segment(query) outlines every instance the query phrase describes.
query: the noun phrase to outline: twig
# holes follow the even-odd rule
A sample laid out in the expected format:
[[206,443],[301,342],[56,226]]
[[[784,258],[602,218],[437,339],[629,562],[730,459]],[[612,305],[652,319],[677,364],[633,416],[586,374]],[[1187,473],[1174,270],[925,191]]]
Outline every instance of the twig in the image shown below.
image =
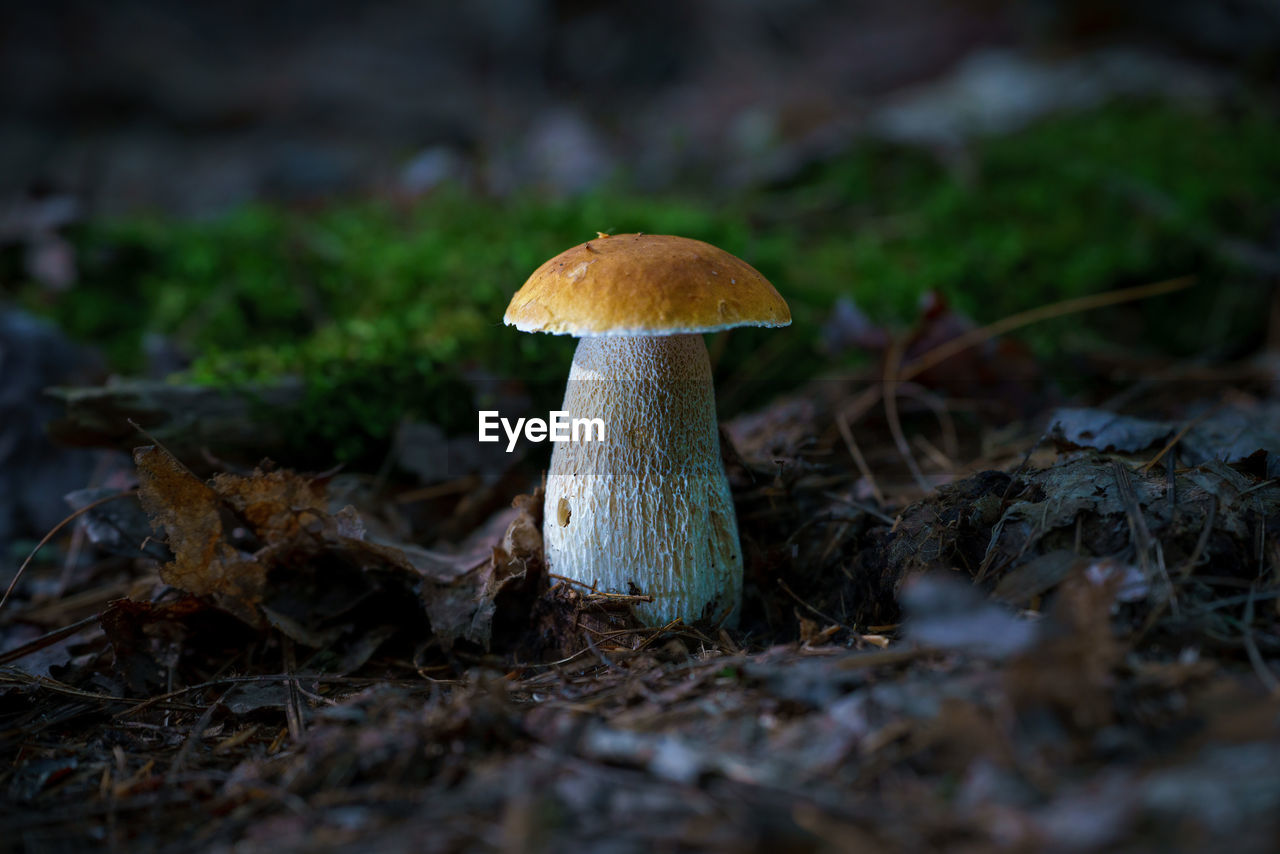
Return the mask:
[[900,337],[894,337],[886,354],[883,381],[883,399],[886,418],[895,446],[904,460],[921,490],[927,493],[930,488],[911,451],[902,428],[897,407],[897,391],[896,386],[899,379],[899,368],[905,341]]
[[830,499],[847,505],[855,509],[872,516],[890,525],[894,524],[895,519],[887,514],[877,509],[855,500],[850,497],[831,492],[824,492],[823,495]]
[[835,416],[836,424],[847,447],[860,473],[868,482],[872,490],[873,495],[880,506],[885,506],[886,502],[883,494],[855,439],[849,424],[843,412],[838,411]]
[[2,610],[23,574],[38,552],[54,538],[65,526],[90,510],[110,501],[137,493],[135,488],[116,494],[98,499],[76,510],[57,524],[40,540],[22,564],[0,599],[0,610]]
[[34,607],[29,606],[20,613],[21,621],[38,624],[56,623],[67,614],[82,610],[87,606],[102,606],[115,599],[128,595],[138,581],[133,578],[122,578],[113,582],[84,590],[52,600],[45,601]]
[[920,451],[938,467],[947,472],[954,472],[957,466],[954,458],[950,457],[935,445],[923,434],[917,433],[912,440]]
[[1047,438],[1047,433],[1042,433],[1036,441],[1026,452],[1022,460],[1017,467],[1009,476],[1009,481],[1001,495],[1002,502],[1008,499],[1010,492],[1020,476],[1027,468],[1034,453]]
[[0,665],[5,665],[52,645],[68,637],[75,635],[84,629],[97,624],[100,618],[100,614],[95,614],[74,623],[47,633],[14,649],[0,655]]
[[1213,530],[1217,512],[1218,502],[1216,496],[1210,495],[1208,500],[1210,501],[1205,524],[1198,538],[1192,553],[1183,565],[1180,571],[1180,575],[1184,579],[1190,575],[1204,553]]
[[0,668],[0,675],[9,678],[16,684],[33,684],[59,694],[102,702],[112,703],[119,702],[139,702],[139,698],[134,698],[104,694],[80,690],[48,677],[31,675],[11,667]]
[[[291,677],[288,673],[234,676],[221,677],[174,690],[170,692],[144,699],[132,698],[108,698],[137,704],[112,716],[117,719],[131,715],[155,705],[186,694],[225,684],[280,682]],[[395,685],[413,688],[422,685],[418,680],[391,680],[382,678],[337,676],[318,673],[314,674],[294,674],[294,678],[318,683],[345,684],[356,686],[379,685]]]
[[589,649],[599,660],[604,665],[608,668],[613,668],[615,665],[598,647],[592,634],[588,632],[585,637]]
[[1253,485],[1239,492],[1239,496],[1241,497],[1257,490],[1273,486],[1280,482],[1280,479],[1270,479]]
[[623,601],[649,603],[654,601],[652,596],[648,594],[624,594],[602,591],[598,590],[595,584],[591,584],[554,573],[548,573],[549,577],[553,579],[582,587],[588,591],[594,596]]
[[[1121,501],[1125,509],[1131,536],[1135,543],[1141,569],[1149,583],[1156,575],[1151,562],[1151,552],[1153,548],[1153,539],[1147,526],[1133,487],[1128,468],[1114,459],[1111,464]],[[1178,615],[1178,607],[1174,590],[1162,557],[1162,551],[1157,550],[1157,567],[1166,587],[1166,592],[1170,599],[1170,608],[1174,615]]]
[[880,400],[883,390],[881,384],[873,382],[843,407],[841,411],[847,423],[851,426],[855,424],[873,408]]
[[301,741],[304,734],[304,725],[302,715],[298,681],[295,673],[296,667],[293,644],[292,640],[286,635],[281,634],[282,646],[282,657],[287,677],[284,681],[287,692],[286,713],[286,720],[290,736],[295,744]]
[[1222,404],[1218,404],[1187,423],[1175,433],[1161,450],[1150,460],[1138,469],[1145,473],[1160,462],[1166,454],[1170,451],[1195,427],[1222,408]]
[[778,578],[778,584],[782,590],[786,593],[800,605],[812,613],[831,624],[836,625],[848,632],[855,637],[861,637],[860,633],[857,629],[846,624],[842,621],[832,617],[819,610],[815,607],[802,599],[786,584],[785,580]]
[[231,686],[224,690],[218,698],[206,708],[194,726],[189,732],[181,748],[171,763],[167,776],[171,778],[177,774],[188,758],[210,723],[216,709],[235,686]]
[[945,400],[925,387],[911,381],[899,381],[897,385],[897,394],[919,400],[934,413],[939,423],[945,455],[953,459],[959,456],[959,439],[954,420]]
[[1047,319],[1172,293],[1187,288],[1195,282],[1195,276],[1184,276],[1155,283],[1060,301],[1013,314],[985,326],[970,330],[928,351],[901,368],[896,377],[900,381],[907,381],[965,350],[1016,329]]
[[217,755],[225,753],[246,742],[256,734],[261,725],[255,723],[244,728],[219,742],[213,749],[213,753]]
[[849,522],[844,522],[829,538],[827,544],[824,548],[818,560],[819,565],[825,565],[825,562],[845,535],[849,527]]
[[1247,603],[1251,601],[1259,601],[1280,598],[1280,589],[1272,589],[1261,592],[1252,589],[1249,594],[1224,598],[1207,604],[1195,610],[1194,614],[1199,615],[1230,606]]
[[393,500],[396,504],[403,504],[419,502],[467,491],[472,489],[479,483],[479,476],[469,475],[462,478],[442,482],[419,488],[398,494]]

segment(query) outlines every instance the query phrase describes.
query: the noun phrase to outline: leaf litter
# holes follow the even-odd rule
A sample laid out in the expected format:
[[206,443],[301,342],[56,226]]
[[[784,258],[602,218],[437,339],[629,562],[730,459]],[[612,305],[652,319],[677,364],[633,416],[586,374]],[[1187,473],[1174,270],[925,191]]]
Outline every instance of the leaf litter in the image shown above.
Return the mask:
[[[427,549],[385,534],[395,528],[348,504],[329,479],[271,467],[201,479],[159,445],[135,452],[138,494],[89,509],[86,526],[101,556],[53,603],[23,586],[0,627],[0,740],[5,756],[0,827],[32,851],[104,846],[132,850],[617,850],[927,850],[1271,850],[1279,826],[1280,487],[1272,471],[1277,434],[1271,381],[1206,408],[1149,398],[1141,416],[1095,408],[1056,411],[1041,433],[996,441],[980,414],[965,416],[984,437],[944,452],[946,424],[921,393],[903,392],[897,429],[867,395],[866,385],[827,382],[725,425],[725,452],[743,533],[746,587],[742,626],[642,626],[630,615],[630,598],[552,582],[541,562],[541,493],[526,494],[461,540]],[[1026,405],[1022,383],[987,385],[1004,412]],[[927,488],[908,470],[895,429],[913,437]],[[940,372],[921,388],[949,400],[951,378]]]

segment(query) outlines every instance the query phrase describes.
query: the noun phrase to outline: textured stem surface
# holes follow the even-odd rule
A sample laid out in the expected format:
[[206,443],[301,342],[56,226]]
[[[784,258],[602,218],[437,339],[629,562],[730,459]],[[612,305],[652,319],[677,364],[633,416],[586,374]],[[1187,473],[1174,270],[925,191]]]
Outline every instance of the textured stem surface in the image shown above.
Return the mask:
[[605,441],[560,442],[554,446],[545,499],[544,537],[550,572],[598,587],[600,591],[651,594],[654,603],[637,605],[636,615],[653,626],[673,619],[736,622],[741,599],[742,561],[735,513],[720,454],[712,378],[707,351],[700,335],[582,338],[576,351],[562,408],[571,419],[600,418],[606,425]]

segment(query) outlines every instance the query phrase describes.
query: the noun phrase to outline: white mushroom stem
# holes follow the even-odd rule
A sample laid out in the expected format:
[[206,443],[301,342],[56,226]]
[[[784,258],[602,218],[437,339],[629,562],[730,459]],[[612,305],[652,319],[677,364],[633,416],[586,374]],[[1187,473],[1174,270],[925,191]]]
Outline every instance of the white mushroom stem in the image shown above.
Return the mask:
[[545,499],[544,538],[549,571],[607,592],[648,594],[654,601],[637,605],[636,614],[649,625],[660,625],[674,619],[736,623],[741,602],[742,560],[735,511],[720,455],[712,376],[707,350],[700,335],[581,338],[575,354],[562,407],[569,418],[600,418],[606,425],[605,441],[560,442],[554,446]]

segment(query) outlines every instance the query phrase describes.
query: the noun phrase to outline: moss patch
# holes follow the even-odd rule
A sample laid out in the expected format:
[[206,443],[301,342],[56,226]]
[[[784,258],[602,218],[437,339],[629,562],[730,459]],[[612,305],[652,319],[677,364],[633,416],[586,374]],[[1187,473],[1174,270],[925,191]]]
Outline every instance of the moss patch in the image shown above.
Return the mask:
[[[406,413],[448,424],[473,414],[463,373],[474,371],[535,382],[562,379],[573,341],[518,333],[500,324],[508,296],[543,259],[600,231],[676,233],[707,240],[745,258],[775,282],[791,304],[797,323],[791,331],[740,330],[730,334],[718,367],[776,387],[808,376],[830,361],[820,351],[818,330],[838,296],[849,295],[878,320],[908,321],[922,293],[935,288],[980,322],[1071,295],[1189,273],[1200,275],[1201,287],[1166,304],[1095,321],[1093,334],[1115,338],[1120,316],[1129,341],[1143,339],[1178,352],[1245,340],[1258,333],[1264,279],[1222,247],[1232,240],[1264,242],[1280,220],[1280,124],[1256,111],[1193,113],[1154,105],[1126,104],[1042,123],[1015,136],[982,141],[949,167],[915,150],[864,144],[783,185],[755,189],[731,198],[643,197],[616,188],[564,203],[530,198],[495,201],[444,191],[409,209],[362,201],[309,212],[254,207],[208,223],[138,220],[89,223],[76,232],[83,277],[71,296],[51,303],[33,286],[19,285],[18,300],[55,316],[74,335],[104,347],[116,371],[140,371],[145,332],[165,334],[197,359],[187,378],[220,385],[296,372],[306,377],[311,401],[298,415],[300,438],[350,460],[376,453]],[[1037,330],[1034,340],[1044,351],[1059,346],[1069,328],[1060,323]]]

